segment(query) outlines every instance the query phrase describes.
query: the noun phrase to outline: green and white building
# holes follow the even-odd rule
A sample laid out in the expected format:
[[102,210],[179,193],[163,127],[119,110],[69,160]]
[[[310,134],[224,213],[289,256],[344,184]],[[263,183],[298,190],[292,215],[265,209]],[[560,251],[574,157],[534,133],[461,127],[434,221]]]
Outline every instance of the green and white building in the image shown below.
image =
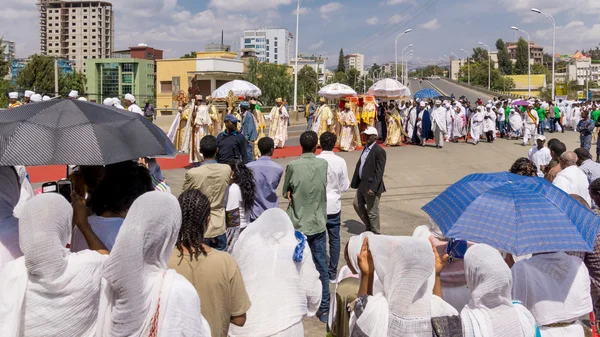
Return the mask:
[[107,58],[105,59],[88,59],[86,64],[87,90],[87,94],[88,100],[102,103],[105,98],[119,97],[121,101],[125,94],[130,93],[134,95],[138,105],[143,106],[147,100],[155,102],[155,92],[156,80],[155,64],[154,60],[150,60],[131,58]]

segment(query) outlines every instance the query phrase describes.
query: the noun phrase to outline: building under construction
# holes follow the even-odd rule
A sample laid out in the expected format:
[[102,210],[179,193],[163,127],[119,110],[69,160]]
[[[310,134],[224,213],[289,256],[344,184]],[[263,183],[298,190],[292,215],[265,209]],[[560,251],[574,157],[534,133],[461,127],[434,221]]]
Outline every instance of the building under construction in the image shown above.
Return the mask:
[[104,1],[84,1],[38,0],[37,4],[40,14],[40,46],[42,54],[76,62],[74,67],[79,71],[85,72],[85,64],[87,59],[106,58],[110,57],[114,47],[114,15],[111,3]]

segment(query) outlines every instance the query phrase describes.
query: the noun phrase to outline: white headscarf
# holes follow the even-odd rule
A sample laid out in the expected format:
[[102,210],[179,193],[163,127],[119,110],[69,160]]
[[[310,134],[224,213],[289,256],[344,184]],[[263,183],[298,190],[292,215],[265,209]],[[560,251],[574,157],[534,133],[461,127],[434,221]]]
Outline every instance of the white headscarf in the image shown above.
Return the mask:
[[68,202],[59,194],[49,193],[37,196],[30,200],[25,207],[19,222],[19,244],[25,256],[7,264],[0,278],[0,335],[4,337],[21,336],[91,336],[95,334],[101,286],[104,257],[95,251],[85,251],[72,255],[66,246],[70,240],[71,234],[72,209]]
[[25,166],[15,166],[15,169],[19,177],[19,182],[21,187],[20,190],[20,198],[18,203],[14,209],[14,215],[18,218],[26,202],[35,196],[35,192],[32,187],[27,177],[28,175]]
[[430,243],[424,238],[409,237],[371,236],[369,240],[369,247],[371,251],[376,271],[382,282],[384,290],[382,294],[369,297],[365,310],[357,320],[356,324],[367,336],[422,337],[432,337],[431,313],[432,287],[431,277],[434,270],[434,257]]
[[7,166],[0,166],[0,186],[3,186],[0,190],[0,270],[4,264],[22,256],[18,244],[18,220],[14,215],[14,210],[19,201],[20,195],[19,177],[14,168]]
[[535,322],[529,312],[522,306],[513,304],[511,298],[512,276],[509,268],[498,251],[490,246],[483,244],[477,244],[468,249],[464,261],[468,289],[471,291],[471,299],[469,303],[461,312],[461,318],[463,326],[463,336],[468,337],[535,337]]
[[148,192],[137,199],[130,209],[117,236],[115,243],[105,266],[104,277],[108,283],[107,297],[102,299],[100,306],[100,320],[96,336],[109,336],[113,337],[126,336],[148,336],[153,326],[153,319],[158,315],[156,325],[158,337],[169,336],[210,336],[210,329],[200,313],[200,300],[193,286],[184,278],[173,270],[168,270],[168,263],[176,242],[181,223],[181,211],[177,199],[168,193],[158,192]]
[[234,337],[243,336],[269,336],[274,335],[302,321],[303,316],[314,316],[319,307],[322,293],[322,287],[317,270],[314,264],[308,242],[305,243],[303,260],[299,263],[293,260],[294,252],[299,243],[295,236],[295,231],[292,223],[286,212],[278,208],[274,208],[266,211],[254,222],[241,233],[232,253],[238,264],[252,305],[247,314],[246,324],[242,327],[230,325],[229,335]]

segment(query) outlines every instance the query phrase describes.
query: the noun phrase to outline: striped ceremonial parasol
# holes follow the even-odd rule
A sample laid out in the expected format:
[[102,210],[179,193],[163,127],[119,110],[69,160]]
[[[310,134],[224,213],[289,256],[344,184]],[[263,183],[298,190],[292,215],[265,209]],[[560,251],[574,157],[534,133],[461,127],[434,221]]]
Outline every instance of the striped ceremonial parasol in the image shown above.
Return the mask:
[[176,148],[164,132],[141,115],[121,109],[84,101],[67,99],[55,99],[47,101],[27,104],[17,108],[0,111],[0,165],[5,166],[23,165],[28,166],[69,164],[74,165],[106,165],[145,157],[176,156]]
[[440,93],[435,90],[430,88],[426,88],[419,91],[414,94],[414,98],[417,99],[428,99],[437,98],[443,95],[440,94]]
[[506,172],[475,174],[469,175],[452,185],[433,200],[422,208],[440,228],[446,237],[463,239],[479,243],[485,243],[515,255],[562,251],[592,251],[600,224],[600,218],[573,198],[558,188],[541,178],[520,176]]

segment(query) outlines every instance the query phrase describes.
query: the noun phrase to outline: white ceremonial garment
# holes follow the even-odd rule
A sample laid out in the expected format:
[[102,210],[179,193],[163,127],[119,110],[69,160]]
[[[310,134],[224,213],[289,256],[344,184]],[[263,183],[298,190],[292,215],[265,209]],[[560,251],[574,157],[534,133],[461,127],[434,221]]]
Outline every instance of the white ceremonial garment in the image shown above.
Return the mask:
[[18,205],[20,198],[19,177],[16,172],[12,167],[4,166],[0,166],[0,185],[3,187],[0,190],[0,271],[5,264],[18,258],[23,255],[19,247],[19,240],[18,219],[14,214],[15,207]]
[[536,337],[535,321],[531,313],[520,304],[514,304],[511,298],[512,275],[509,268],[498,251],[492,247],[484,244],[476,244],[468,249],[465,255],[465,273],[468,287],[471,292],[471,299],[461,312],[461,317],[464,337]]
[[122,226],[110,255],[105,264],[104,277],[108,284],[103,293],[100,301],[99,318],[96,337],[148,337],[153,330],[156,337],[210,337],[210,327],[201,314],[198,294],[192,284],[174,270],[168,268],[168,262],[173,251],[181,224],[181,210],[177,199],[170,194],[158,191],[153,191],[140,196],[132,205]]
[[550,151],[546,146],[541,149],[537,149],[539,147],[535,146],[529,150],[528,155],[528,159],[532,161],[536,165],[538,177],[544,177],[544,174],[541,169],[541,166],[547,166],[552,159]]
[[431,130],[434,131],[437,129],[441,131],[444,134],[448,133],[447,132],[447,109],[443,107],[438,107],[431,112]]
[[87,250],[79,253],[70,253],[66,246],[70,240],[73,212],[71,206],[61,195],[53,193],[39,195],[30,200],[23,210],[19,226],[19,240],[24,256],[6,264],[0,276],[0,336],[7,337],[29,336],[34,337],[53,337],[72,336],[91,337],[95,334],[102,283],[103,264],[107,257],[96,252]]
[[484,113],[483,129],[483,133],[488,133],[486,132],[492,131],[493,133],[493,137],[495,140],[496,136],[496,115],[494,111],[487,111],[487,109]]
[[142,116],[144,116],[144,114],[140,107],[137,104],[133,103],[127,109],[128,111],[136,113]]
[[475,143],[478,143],[483,132],[483,128],[484,114],[482,111],[477,110],[471,117],[471,129],[470,133],[472,138]]
[[295,236],[295,230],[287,214],[278,207],[266,211],[240,234],[232,253],[238,264],[252,306],[247,313],[246,323],[242,328],[230,323],[229,336],[234,337],[274,336],[281,337],[296,337],[300,331],[303,317],[311,317],[315,315],[321,302],[322,286],[312,256],[308,242],[305,243],[302,262],[294,262],[294,252],[299,243]]
[[555,186],[566,192],[568,194],[576,194],[582,197],[589,204],[587,205],[592,205],[588,187],[589,187],[589,182],[585,173],[576,165],[572,165],[560,171],[556,176],[552,183]]
[[29,200],[35,196],[35,192],[32,187],[28,178],[28,174],[24,166],[14,166],[15,169],[19,177],[19,182],[21,186],[20,192],[20,196],[18,204],[14,207],[14,215],[18,218],[24,206],[27,202]]
[[[512,268],[513,282],[512,292],[514,299],[522,302],[525,307],[531,311],[539,327],[543,337],[564,337],[569,336],[578,337],[584,337],[584,330],[578,319],[583,316],[587,316],[592,310],[592,301],[590,291],[590,281],[588,271],[581,259],[577,257],[568,255],[562,252],[535,255],[528,259],[516,262]],[[545,327],[548,325],[561,322],[574,323],[565,327]]]

